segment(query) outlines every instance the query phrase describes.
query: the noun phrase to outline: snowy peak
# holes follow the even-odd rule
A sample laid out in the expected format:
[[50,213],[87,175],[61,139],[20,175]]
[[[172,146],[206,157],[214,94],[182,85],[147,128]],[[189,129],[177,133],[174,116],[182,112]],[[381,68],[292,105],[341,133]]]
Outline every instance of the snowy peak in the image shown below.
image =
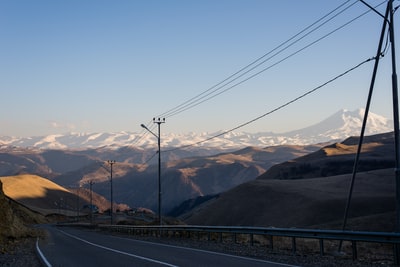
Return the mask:
[[[189,146],[206,148],[209,147],[224,150],[236,149],[251,146],[299,145],[303,145],[342,140],[351,136],[359,136],[364,116],[365,110],[361,109],[350,111],[344,109],[337,112],[319,123],[302,129],[280,134],[268,132],[260,133],[232,132],[223,134],[222,132],[213,133],[161,134],[161,141],[162,147],[176,147]],[[157,140],[151,135],[144,135],[139,133],[121,132],[116,133],[78,133],[60,134],[44,136],[23,138],[0,136],[0,146],[30,147],[44,149],[79,149],[104,147],[115,148],[126,146],[131,146],[143,148],[155,148],[157,145]],[[393,131],[393,121],[379,115],[369,112],[365,134],[370,135]]]
[[[298,136],[297,137],[305,139],[325,140],[339,140],[351,136],[357,136],[360,134],[365,112],[365,109],[358,109],[354,111],[350,111],[343,109],[317,124],[298,130],[283,134],[292,137]],[[385,117],[370,112],[369,111],[365,134],[369,135],[393,131],[393,122]]]

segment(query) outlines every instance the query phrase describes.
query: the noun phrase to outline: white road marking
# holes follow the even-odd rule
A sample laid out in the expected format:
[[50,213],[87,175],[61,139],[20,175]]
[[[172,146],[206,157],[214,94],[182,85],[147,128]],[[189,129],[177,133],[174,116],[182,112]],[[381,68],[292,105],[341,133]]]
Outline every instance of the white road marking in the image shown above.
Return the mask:
[[65,232],[61,230],[57,230],[68,236],[75,239],[93,246],[107,250],[117,253],[132,257],[147,261],[153,262],[159,264],[171,267],[179,267],[175,265],[174,265],[164,262],[159,261],[149,258],[144,257],[137,255],[114,249],[97,244],[91,242],[78,237]]
[[40,249],[38,244],[39,240],[39,238],[37,238],[36,244],[36,248],[39,255],[44,263],[47,267],[52,267],[52,266],[48,261],[46,257],[45,257]]

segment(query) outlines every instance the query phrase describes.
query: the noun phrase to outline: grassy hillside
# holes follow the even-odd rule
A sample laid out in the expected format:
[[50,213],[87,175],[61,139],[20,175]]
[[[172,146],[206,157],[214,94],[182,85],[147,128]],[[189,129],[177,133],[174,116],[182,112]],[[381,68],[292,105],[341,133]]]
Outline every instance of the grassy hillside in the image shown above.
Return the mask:
[[66,193],[70,191],[46,179],[36,175],[23,174],[23,175],[0,177],[3,184],[3,189],[7,196],[14,199],[35,198],[41,198],[45,196],[48,192],[52,190]]
[[[348,193],[348,188],[351,175],[341,175],[329,177],[293,180],[255,180],[239,186],[225,193],[201,210],[192,212],[191,216],[187,216],[186,223],[197,225],[231,225],[289,227],[311,227],[340,229]],[[350,218],[359,218],[356,224],[350,223],[349,227],[358,230],[393,231],[393,222],[386,219],[391,217],[395,209],[394,174],[393,169],[387,169],[358,174],[355,185],[350,210]],[[367,221],[360,219],[370,217]]]
[[[61,214],[75,217],[78,206],[81,211],[83,206],[90,203],[90,190],[87,188],[83,188],[67,189],[49,180],[36,175],[23,174],[23,175],[0,177],[0,180],[3,184],[4,193],[10,198],[23,205],[44,215],[53,214]],[[92,201],[94,205],[98,206],[101,212],[110,208],[110,202],[104,197],[93,192],[92,195]],[[123,210],[129,208],[127,205],[121,204],[115,204],[115,209]]]
[[[343,142],[327,146],[315,152],[274,166],[255,180],[241,185],[221,194],[219,198],[213,200],[200,210],[184,215],[188,224],[222,225],[270,226],[279,227],[315,227],[340,229],[344,214],[358,142],[358,138],[352,137]],[[350,218],[348,227],[359,230],[390,231],[394,230],[395,193],[393,133],[389,133],[366,137],[364,142],[349,213]]]
[[57,213],[60,209],[64,210],[73,209],[72,207],[76,202],[76,196],[64,188],[42,177],[35,175],[24,174],[23,175],[0,177],[0,181],[3,183],[3,189],[6,196],[32,209],[40,212],[45,215],[52,213]]

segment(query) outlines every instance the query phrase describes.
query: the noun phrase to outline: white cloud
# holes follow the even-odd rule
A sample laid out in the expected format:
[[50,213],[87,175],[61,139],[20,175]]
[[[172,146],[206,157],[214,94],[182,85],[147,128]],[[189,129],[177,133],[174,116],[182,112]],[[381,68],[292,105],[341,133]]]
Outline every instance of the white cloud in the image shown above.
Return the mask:
[[66,131],[72,131],[76,129],[76,126],[72,123],[68,123],[53,121],[49,121],[49,125],[51,129],[54,129]]
[[57,129],[61,128],[60,124],[54,121],[50,121],[52,122],[49,122],[51,128]]

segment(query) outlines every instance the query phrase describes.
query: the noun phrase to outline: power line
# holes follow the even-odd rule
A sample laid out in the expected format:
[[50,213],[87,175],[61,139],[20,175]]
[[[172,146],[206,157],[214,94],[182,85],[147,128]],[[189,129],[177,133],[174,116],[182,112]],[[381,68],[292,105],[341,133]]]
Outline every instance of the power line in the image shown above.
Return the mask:
[[[364,15],[371,11],[370,9],[339,27],[283,58],[259,71],[228,87],[227,86],[260,66],[286,50],[330,21],[338,16],[358,2],[358,0],[346,6],[352,0],[348,0],[343,3],[330,12],[302,30],[298,33],[257,59],[217,84],[192,98],[173,108],[159,115],[163,117],[169,117],[177,115],[187,110],[199,105],[240,85],[268,70],[283,62],[308,48],[326,38],[332,34],[347,26]],[[142,132],[132,145],[136,145],[141,142],[148,132]],[[377,7],[386,2],[386,0],[375,6]],[[151,120],[147,125],[151,126]]]
[[[183,111],[189,109],[192,105],[208,96],[213,93],[219,90],[230,83],[241,77],[252,70],[256,68],[278,54],[284,50],[305,37],[309,34],[317,29],[329,21],[329,20],[319,26],[313,30],[304,35],[300,38],[293,42],[284,49],[281,50],[270,57],[262,61],[262,62],[251,68],[255,64],[274,52],[300,35],[321,21],[340,8],[351,0],[348,0],[324,16],[287,40],[283,42],[273,49],[244,67],[234,73],[215,85],[199,94],[193,97],[179,105],[159,115],[165,117],[170,117],[176,114],[181,110]],[[240,75],[239,74],[244,71],[245,72]],[[245,71],[245,70],[249,68],[251,69]],[[238,75],[239,77],[233,78]],[[352,5],[356,4],[354,2]],[[345,10],[349,8],[348,6]],[[230,79],[235,78],[232,80]]]
[[[232,86],[217,94],[214,94],[217,92],[243,76],[266,62],[276,56],[319,28],[335,17],[349,8],[357,2],[356,1],[326,21],[318,25],[317,24],[330,16],[350,2],[352,0],[348,0],[343,3],[328,13],[287,40],[283,42],[271,50],[247,65],[213,86],[210,88],[163,113],[155,117],[170,117],[176,115],[196,106],[233,88],[239,84]],[[131,145],[134,146],[140,143],[149,133],[143,129],[139,136]],[[149,121],[146,126],[150,129],[150,125],[155,126]],[[318,26],[313,29],[311,28],[316,25]],[[284,45],[285,47],[280,50]]]
[[143,163],[141,164],[144,165],[145,165],[149,163],[158,153],[158,151],[156,152],[148,159]]
[[[150,133],[144,129],[143,128],[139,134],[139,137],[135,139],[133,143],[132,142],[131,146],[134,146],[140,143],[140,142]],[[155,126],[153,125],[152,121],[151,121],[147,123],[146,126],[148,129],[153,130]]]
[[[367,11],[356,17],[347,22],[341,26],[335,29],[312,42],[306,45],[294,52],[272,64],[244,79],[236,83],[213,95],[209,96],[211,92],[199,99],[199,102],[193,103],[190,105],[186,105],[176,110],[168,115],[166,116],[169,117],[174,116],[185,111],[201,104],[244,83],[253,78],[270,69],[292,57],[310,47],[326,38],[336,32],[347,26],[371,11],[372,10],[367,10]],[[291,46],[291,45],[305,37],[305,36],[300,39],[282,49],[270,57],[246,72],[235,78],[229,82],[219,87],[215,90],[212,93],[216,92],[216,91],[221,89],[227,85],[240,78],[252,70],[264,63],[268,60],[279,54]],[[382,5],[385,1],[380,4],[376,6]],[[349,5],[346,9],[350,7]]]
[[[223,132],[208,138],[194,143],[165,151],[165,152],[169,152],[189,147],[197,145],[211,140],[243,127],[248,125],[277,111],[303,98],[315,92],[325,86],[340,78],[354,70],[358,68],[364,64],[370,61],[375,59],[375,57],[373,57],[363,61],[355,66],[338,75],[324,83],[314,88],[295,98],[269,111],[255,118]],[[380,55],[383,56],[383,54]]]
[[[171,117],[196,106],[217,96],[235,87],[242,83],[238,83],[218,93],[217,92],[250,72],[276,56],[283,52],[309,35],[351,7],[359,1],[355,1],[346,7],[344,7],[350,0],[345,2],[327,14],[298,33],[259,58],[222,81],[207,90],[172,109],[162,114],[165,117]],[[259,72],[255,75],[250,77],[250,79],[260,74],[262,72]],[[272,55],[267,58],[263,59],[268,55]],[[259,62],[262,58],[263,61]],[[245,79],[246,82],[249,79]],[[340,10],[343,6],[344,8]]]

